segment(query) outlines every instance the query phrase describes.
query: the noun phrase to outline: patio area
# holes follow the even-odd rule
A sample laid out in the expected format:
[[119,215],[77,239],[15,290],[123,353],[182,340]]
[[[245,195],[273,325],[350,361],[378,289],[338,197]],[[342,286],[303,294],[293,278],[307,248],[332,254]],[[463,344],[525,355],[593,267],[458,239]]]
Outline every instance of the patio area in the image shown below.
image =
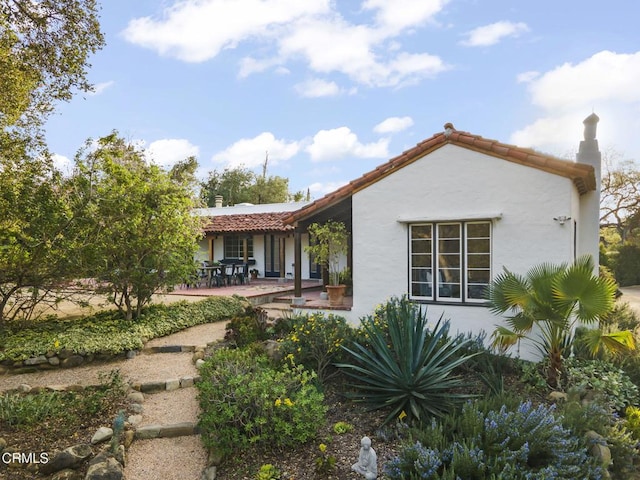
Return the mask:
[[[275,303],[283,305],[291,305],[294,295],[294,283],[292,279],[266,278],[252,279],[249,284],[233,285],[218,287],[187,287],[183,285],[166,295],[194,296],[199,297],[222,296],[238,295],[246,298],[255,306]],[[321,299],[322,285],[320,280],[302,280],[302,294],[306,301],[303,306],[295,307],[305,309],[350,310],[352,306],[352,297],[345,297],[343,305],[330,307],[327,299]]]
[[[219,287],[214,286],[210,287],[206,286],[202,287],[187,287],[183,285],[177,288],[168,295],[195,296],[205,297],[214,296],[228,296],[237,295],[245,297],[255,305],[272,302],[275,298],[290,295],[293,297],[294,287],[293,279],[265,278],[251,279],[247,284],[230,285]],[[316,290],[320,291],[322,286],[319,280],[303,280],[302,288],[304,297],[309,292]]]

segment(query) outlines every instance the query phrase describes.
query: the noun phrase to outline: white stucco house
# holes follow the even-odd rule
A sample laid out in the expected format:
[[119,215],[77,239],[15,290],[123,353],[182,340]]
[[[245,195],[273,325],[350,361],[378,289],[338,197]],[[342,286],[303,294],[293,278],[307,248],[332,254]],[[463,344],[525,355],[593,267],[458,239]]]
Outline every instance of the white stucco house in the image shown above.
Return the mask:
[[[216,197],[216,207],[196,209],[195,214],[205,218],[204,235],[199,245],[199,250],[196,256],[196,261],[218,261],[238,263],[249,263],[251,269],[257,269],[260,277],[293,279],[294,242],[293,237],[294,228],[282,221],[292,212],[305,206],[310,202],[259,204],[240,204],[232,206],[222,206],[222,197]],[[319,278],[320,271],[307,263],[302,270],[305,278]]]
[[502,143],[455,129],[449,122],[445,129],[339,189],[287,215],[284,222],[294,228],[294,256],[296,292],[296,303],[304,303],[299,281],[306,276],[304,249],[306,229],[312,223],[331,219],[344,222],[351,234],[349,253],[345,261],[352,271],[353,293],[351,310],[336,312],[354,322],[373,311],[374,307],[393,296],[408,295],[412,300],[428,305],[429,317],[436,319],[442,314],[451,321],[452,331],[491,333],[499,320],[487,308],[483,293],[490,280],[505,267],[512,271],[523,273],[541,262],[570,262],[582,254],[592,254],[597,264],[599,232],[600,155],[596,138],[597,117],[594,113],[584,121],[585,131],[576,161],[563,160],[536,151]]

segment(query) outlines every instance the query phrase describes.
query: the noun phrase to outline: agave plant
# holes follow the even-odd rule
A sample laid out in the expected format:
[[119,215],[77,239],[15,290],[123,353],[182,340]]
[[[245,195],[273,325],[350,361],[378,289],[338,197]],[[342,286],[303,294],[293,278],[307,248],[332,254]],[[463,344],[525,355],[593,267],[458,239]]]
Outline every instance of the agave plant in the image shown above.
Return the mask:
[[454,369],[476,354],[464,354],[460,351],[472,340],[449,337],[449,321],[439,320],[433,329],[428,328],[426,311],[404,298],[390,300],[378,313],[384,316],[382,323],[370,315],[361,321],[367,346],[355,341],[351,347],[342,346],[353,358],[353,363],[338,364],[355,381],[351,386],[354,390],[350,398],[368,403],[372,410],[388,408],[389,413],[385,420],[385,424],[396,418],[407,416],[405,421],[420,423],[430,417],[439,417],[449,412],[461,402],[471,397],[467,394],[454,392],[464,385],[462,380],[453,374]]
[[[493,345],[504,351],[523,338],[527,338],[535,344],[543,356],[547,357],[549,365],[547,380],[554,388],[563,372],[563,358],[567,356],[573,339],[573,333],[577,324],[592,324],[612,310],[615,300],[616,285],[611,279],[595,276],[593,262],[590,256],[583,256],[570,265],[544,263],[533,268],[523,276],[506,270],[495,278],[489,287],[488,296],[491,310],[496,314],[513,313],[506,321],[510,328],[498,326],[493,334]],[[604,333],[595,329],[586,338],[593,353],[603,345],[611,351],[626,351],[636,348],[630,331]]]

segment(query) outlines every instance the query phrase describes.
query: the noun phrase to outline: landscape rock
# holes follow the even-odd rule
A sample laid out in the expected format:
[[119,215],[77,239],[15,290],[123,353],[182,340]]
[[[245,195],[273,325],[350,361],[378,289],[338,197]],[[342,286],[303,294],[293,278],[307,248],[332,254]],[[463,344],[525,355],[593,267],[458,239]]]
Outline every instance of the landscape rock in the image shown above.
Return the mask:
[[135,435],[135,439],[147,439],[158,438],[160,434],[162,427],[161,425],[149,425],[140,428],[136,430]]
[[197,425],[191,422],[185,422],[181,423],[163,426],[160,431],[159,436],[165,438],[194,435],[197,431]]
[[58,357],[62,360],[66,359],[70,357],[74,354],[72,350],[64,349],[63,349],[58,353]]
[[97,444],[110,439],[113,435],[113,430],[108,427],[100,427],[93,436],[91,440],[91,444]]
[[32,389],[32,387],[30,385],[26,384],[22,384],[18,386],[17,391],[21,392],[22,393],[29,393]]
[[205,356],[205,352],[203,351],[196,351],[192,356],[192,360],[195,364],[198,360],[203,360]]
[[196,368],[200,369],[205,363],[205,361],[201,359],[198,359],[195,363]]
[[129,350],[128,352],[127,350],[126,357],[128,359],[132,359],[136,357],[137,353],[135,350]]
[[109,457],[102,461],[91,463],[87,471],[85,478],[85,480],[122,480],[124,477],[124,471],[122,466],[115,458]]
[[192,377],[184,377],[180,379],[180,386],[181,388],[185,388],[192,387],[194,384],[194,378]]
[[140,403],[144,402],[144,394],[140,392],[134,391],[128,394],[127,398],[132,402],[136,403]]
[[591,430],[586,433],[585,436],[587,439],[587,444],[592,446],[589,447],[589,452],[592,456],[598,460],[606,467],[610,464],[612,459],[611,454],[610,448],[606,444],[606,439],[602,436],[596,432]]
[[51,476],[51,480],[82,480],[82,474],[75,470],[71,469],[65,469],[58,472]]
[[129,405],[129,409],[132,413],[137,414],[142,414],[144,410],[144,406],[138,403],[133,403]]
[[138,414],[136,414],[128,417],[127,421],[133,426],[136,426],[141,423],[143,419],[142,415]]
[[24,362],[24,365],[31,366],[37,365],[44,364],[48,363],[48,358],[44,355],[39,355],[39,356],[26,359]]
[[180,380],[178,379],[168,379],[166,382],[166,387],[165,387],[167,391],[171,391],[176,390],[180,388]]
[[58,366],[60,363],[60,359],[56,356],[51,356],[53,357],[48,357],[48,363],[53,366]]
[[135,436],[135,431],[133,430],[125,430],[127,431],[123,432],[122,438],[122,442],[123,446],[127,449],[131,446],[134,440]]
[[3,452],[7,446],[7,442],[4,438],[0,437],[0,452]]
[[166,389],[166,383],[162,381],[163,382],[157,381],[159,382],[151,382],[143,383],[141,386],[140,391],[146,393],[156,392],[163,391]]
[[203,471],[201,478],[201,480],[215,480],[216,476],[216,466],[212,466],[207,468]]
[[555,391],[551,392],[550,392],[547,398],[550,401],[556,403],[567,400],[567,394],[563,392]]
[[80,355],[72,355],[64,359],[60,362],[60,366],[63,368],[71,368],[76,367],[80,365],[84,362],[84,358]]
[[93,453],[90,445],[82,443],[72,446],[62,451],[56,453],[51,457],[49,462],[41,465],[40,472],[46,475],[63,470],[75,468],[86,459],[90,457]]

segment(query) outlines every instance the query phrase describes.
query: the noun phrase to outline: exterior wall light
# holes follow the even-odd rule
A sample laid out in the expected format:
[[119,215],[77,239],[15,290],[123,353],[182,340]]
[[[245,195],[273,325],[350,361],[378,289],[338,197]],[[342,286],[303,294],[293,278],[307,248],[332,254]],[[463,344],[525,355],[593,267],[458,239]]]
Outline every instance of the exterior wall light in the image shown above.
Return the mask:
[[562,216],[554,217],[553,220],[558,222],[560,225],[564,225],[568,220],[572,220],[570,216],[564,216],[564,215]]

